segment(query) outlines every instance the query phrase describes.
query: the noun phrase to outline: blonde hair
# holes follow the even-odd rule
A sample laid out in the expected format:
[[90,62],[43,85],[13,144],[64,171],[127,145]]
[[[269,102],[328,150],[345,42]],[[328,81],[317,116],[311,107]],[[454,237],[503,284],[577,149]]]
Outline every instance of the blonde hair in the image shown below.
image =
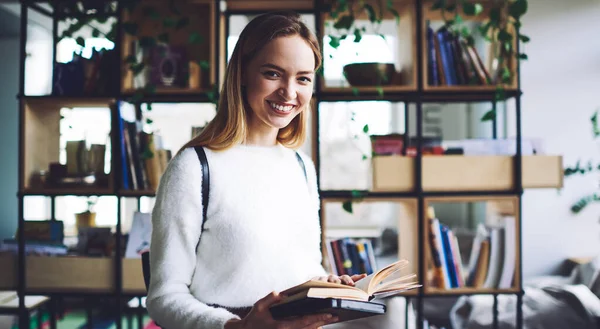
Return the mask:
[[[313,51],[315,59],[315,71],[319,68],[322,60],[318,41],[314,35],[301,20],[298,13],[287,11],[279,11],[260,15],[253,19],[243,30],[233,52],[225,74],[222,91],[218,102],[216,115],[199,134],[183,146],[182,150],[188,147],[197,146],[204,146],[214,150],[225,150],[233,146],[244,142],[248,131],[248,114],[251,110],[247,107],[242,86],[242,73],[249,63],[260,50],[272,40],[278,37],[298,35],[304,39]],[[304,143],[307,133],[306,127],[310,110],[310,101],[304,110],[293,119],[288,126],[279,130],[276,141],[287,147],[295,149],[300,147]]]

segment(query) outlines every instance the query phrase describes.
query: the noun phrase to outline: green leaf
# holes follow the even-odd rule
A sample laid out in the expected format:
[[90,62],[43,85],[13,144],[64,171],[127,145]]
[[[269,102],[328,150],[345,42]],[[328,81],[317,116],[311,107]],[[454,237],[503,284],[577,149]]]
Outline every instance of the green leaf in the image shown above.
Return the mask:
[[498,86],[496,89],[495,96],[495,100],[500,101],[506,99],[506,93],[503,87],[502,86]]
[[96,29],[93,29],[92,32],[92,37],[97,38],[100,36],[100,31]]
[[181,17],[177,22],[175,27],[177,31],[188,26],[190,21],[189,17]]
[[364,192],[356,190],[352,190],[351,193],[353,199],[362,199],[364,196]]
[[[356,87],[352,87],[352,93],[354,96],[358,96],[359,94],[359,89]],[[350,120],[354,121],[354,117]]]
[[353,213],[352,202],[353,201],[345,201],[344,203],[343,201],[342,207],[345,211],[351,214]]
[[379,85],[376,89],[379,97],[383,97],[384,95],[384,91],[382,87],[380,86]]
[[130,68],[130,69],[134,74],[136,76],[142,72],[145,67],[145,63],[141,62],[143,63],[136,63],[131,65]]
[[154,37],[145,36],[145,37],[140,38],[139,43],[140,47],[145,49],[153,47],[156,45],[156,39],[152,38]]
[[476,16],[482,13],[483,11],[483,7],[481,4],[477,3],[476,4],[465,1],[463,3],[463,11],[465,15],[472,16]]
[[504,42],[508,42],[513,40],[513,36],[504,29],[503,29],[499,31],[498,36],[498,40]]
[[84,48],[85,48],[85,39],[82,37],[77,37],[76,39],[76,43],[80,46]]
[[124,32],[133,36],[136,36],[137,34],[138,29],[138,25],[134,23],[130,22],[124,22],[122,25],[123,30]]
[[365,133],[368,133],[369,131],[369,125],[367,124],[366,123],[363,127],[362,131]]
[[354,17],[349,15],[345,15],[341,17],[334,23],[334,28],[337,29],[345,29],[349,30],[353,24],[354,22]]
[[484,121],[491,121],[495,119],[496,115],[495,111],[492,109],[485,113],[483,117],[479,120]]
[[521,42],[526,43],[530,42],[530,37],[526,36],[528,35],[519,34],[519,39]]
[[454,24],[462,24],[463,22],[462,16],[461,16],[457,13],[454,18]]
[[510,16],[511,16],[518,20],[521,17],[527,12],[528,6],[527,0],[517,0],[515,1],[510,3],[509,8],[509,12]]
[[163,19],[163,23],[162,23],[164,28],[174,28],[177,26],[177,22],[178,22],[175,18],[171,17],[166,17],[164,18]]
[[133,55],[129,55],[126,57],[124,62],[127,64],[133,64],[137,63],[137,58]]
[[362,39],[362,34],[360,30],[356,28],[354,30],[354,41],[355,43],[359,43]]
[[164,33],[160,34],[157,38],[159,42],[160,40],[160,42],[168,44],[169,42],[169,34],[167,33]]
[[142,8],[142,13],[144,17],[145,18],[149,18],[153,20],[158,20],[160,19],[160,15],[159,14],[155,8],[150,6],[144,6],[143,10]]
[[512,74],[509,68],[508,67],[504,67],[502,73],[501,78],[502,82],[507,84],[511,82],[512,76]]
[[146,121],[147,124],[152,124],[153,122],[153,120],[149,118],[147,118]]
[[331,36],[330,37],[329,45],[333,48],[336,49],[340,46],[340,39],[339,37]]
[[191,44],[201,44],[203,41],[203,36],[201,35],[197,32],[192,32],[189,37],[188,42]]
[[368,156],[367,155],[363,155],[362,158],[363,161],[368,159]]
[[[147,105],[146,110],[148,111],[152,111],[152,103],[148,102]],[[152,123],[151,121],[150,123]]]
[[433,11],[438,10],[444,7],[445,7],[445,0],[438,0],[434,2],[434,3],[430,9],[431,10]]
[[479,27],[479,31],[482,36],[486,37],[491,26],[491,22],[487,22],[487,23]]
[[151,83],[147,84],[146,85],[144,88],[144,92],[148,94],[154,94],[156,91],[156,85]]
[[460,31],[461,36],[466,39],[467,38],[470,36],[471,36],[471,34],[468,28],[464,26],[463,26]]
[[368,16],[370,22],[374,22],[377,20],[377,16],[374,9],[373,8],[370,4],[364,4],[364,8],[367,12]]
[[527,60],[528,58],[527,54],[523,53],[519,54],[518,53],[518,58],[522,60]]
[[598,111],[596,111],[592,116],[590,120],[591,120],[592,124],[592,129],[594,138],[599,137],[600,135],[600,128],[598,124]]
[[500,14],[500,9],[498,8],[492,8],[489,13],[490,22],[494,25],[496,26],[499,24],[501,15]]

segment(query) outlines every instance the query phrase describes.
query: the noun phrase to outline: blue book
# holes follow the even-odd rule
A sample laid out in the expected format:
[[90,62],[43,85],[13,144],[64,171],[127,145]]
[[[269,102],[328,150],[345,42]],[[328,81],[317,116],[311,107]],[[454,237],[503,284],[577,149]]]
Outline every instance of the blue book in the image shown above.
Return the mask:
[[458,288],[458,280],[456,271],[455,264],[448,234],[449,229],[446,225],[440,224],[441,233],[443,248],[446,260],[446,264],[449,276],[451,288]]
[[434,43],[434,32],[432,28],[431,28],[428,23],[427,28],[427,39],[428,61],[428,84],[432,86],[436,86],[440,85],[440,80],[438,70],[438,65],[437,60],[436,49]]
[[442,61],[442,65],[445,79],[447,85],[456,85],[456,81],[452,75],[453,63],[449,55],[450,51],[448,49],[448,45],[445,39],[445,33],[446,29],[442,28],[436,32],[436,36],[439,42],[440,48],[440,56]]

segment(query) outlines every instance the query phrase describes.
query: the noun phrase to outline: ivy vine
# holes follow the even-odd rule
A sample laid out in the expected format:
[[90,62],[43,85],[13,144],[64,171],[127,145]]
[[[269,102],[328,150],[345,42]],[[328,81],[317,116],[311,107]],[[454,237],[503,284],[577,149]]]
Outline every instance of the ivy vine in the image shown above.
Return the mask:
[[[579,159],[573,167],[568,167],[564,169],[564,175],[566,178],[578,175],[586,175],[595,172],[600,172],[600,164],[594,165],[590,159],[584,166]],[[580,212],[593,202],[600,202],[600,193],[591,193],[582,197],[573,204],[572,204],[570,209],[572,213],[576,214]],[[600,109],[594,112],[590,119],[592,131],[593,139],[598,139],[600,136],[600,129],[598,121],[598,115]]]

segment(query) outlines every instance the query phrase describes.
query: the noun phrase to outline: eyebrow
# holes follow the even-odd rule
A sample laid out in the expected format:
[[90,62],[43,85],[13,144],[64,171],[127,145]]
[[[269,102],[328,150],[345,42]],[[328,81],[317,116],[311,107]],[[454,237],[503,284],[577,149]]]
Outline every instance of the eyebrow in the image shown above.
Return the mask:
[[[263,67],[275,69],[280,71],[284,72],[286,71],[282,68],[274,64],[268,63],[264,64],[260,66]],[[315,72],[313,71],[300,71],[296,73],[298,74],[297,75],[309,74],[313,74]]]

